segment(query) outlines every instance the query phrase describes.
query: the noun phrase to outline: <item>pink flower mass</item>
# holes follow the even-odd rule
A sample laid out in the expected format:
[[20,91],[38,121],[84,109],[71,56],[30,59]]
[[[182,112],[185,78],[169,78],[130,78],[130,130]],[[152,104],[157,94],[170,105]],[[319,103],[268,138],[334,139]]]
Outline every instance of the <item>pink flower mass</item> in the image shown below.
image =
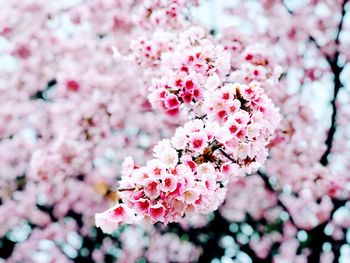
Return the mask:
[[346,0],[311,0],[299,1],[277,0],[226,1],[176,0],[85,0],[69,1],[12,0],[0,2],[0,262],[237,262],[348,262],[350,252],[350,135],[350,2]]

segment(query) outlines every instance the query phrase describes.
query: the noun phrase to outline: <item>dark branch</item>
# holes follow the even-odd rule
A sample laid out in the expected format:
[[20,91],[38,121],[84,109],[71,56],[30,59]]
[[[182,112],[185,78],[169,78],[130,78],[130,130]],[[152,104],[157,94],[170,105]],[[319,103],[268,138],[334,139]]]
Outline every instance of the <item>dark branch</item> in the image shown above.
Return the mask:
[[[264,173],[260,171],[258,171],[257,174],[261,177],[265,184],[265,187],[272,192],[275,192],[276,194],[277,204],[281,207],[282,207],[284,211],[288,213],[289,216],[290,214],[287,208],[279,198],[279,194],[278,190],[274,189],[274,188],[271,184],[268,178],[268,176]],[[290,222],[294,225],[295,228],[299,229],[299,228],[295,223],[292,217],[290,215],[289,218]]]
[[329,163],[328,157],[332,149],[334,136],[336,131],[336,123],[337,111],[336,102],[339,91],[342,86],[340,79],[340,75],[343,69],[343,67],[338,66],[339,48],[339,42],[340,42],[339,38],[343,27],[343,23],[345,15],[345,6],[348,0],[344,0],[342,6],[342,16],[338,26],[338,30],[337,35],[335,41],[337,48],[333,58],[328,60],[331,69],[334,76],[334,88],[333,97],[331,101],[332,113],[331,124],[325,143],[327,147],[320,160],[320,163],[325,166]]

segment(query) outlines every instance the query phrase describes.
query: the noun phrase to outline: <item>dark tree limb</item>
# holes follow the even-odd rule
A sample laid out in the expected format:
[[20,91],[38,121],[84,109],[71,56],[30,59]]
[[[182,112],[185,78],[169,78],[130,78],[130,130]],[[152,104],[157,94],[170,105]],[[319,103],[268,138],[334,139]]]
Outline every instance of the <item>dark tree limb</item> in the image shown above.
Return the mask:
[[332,149],[334,136],[336,131],[336,123],[337,111],[336,102],[339,91],[342,87],[342,84],[340,80],[340,75],[343,69],[343,67],[338,66],[339,51],[340,37],[343,27],[343,23],[345,15],[345,6],[348,0],[343,0],[342,7],[342,16],[338,26],[338,29],[336,39],[335,38],[336,51],[333,58],[329,58],[327,59],[329,63],[332,72],[334,76],[334,84],[333,97],[331,101],[332,113],[331,124],[325,143],[327,147],[320,160],[320,163],[325,166],[328,165],[329,160],[327,159],[330,154]]

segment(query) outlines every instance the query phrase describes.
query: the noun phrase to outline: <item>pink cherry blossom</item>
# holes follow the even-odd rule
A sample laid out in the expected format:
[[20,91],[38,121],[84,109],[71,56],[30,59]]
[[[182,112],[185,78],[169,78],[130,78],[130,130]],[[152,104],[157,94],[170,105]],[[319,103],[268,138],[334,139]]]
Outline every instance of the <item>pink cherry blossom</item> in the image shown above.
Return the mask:
[[165,192],[174,192],[177,187],[177,178],[174,176],[170,174],[166,176],[165,176],[163,180],[161,190]]
[[135,221],[135,216],[132,210],[125,205],[123,204],[118,204],[113,207],[109,209],[102,213],[97,213],[95,217],[96,225],[97,227],[101,227],[105,233],[112,233],[116,228],[118,226],[123,222],[126,223],[134,223]]
[[151,219],[154,221],[163,221],[164,219],[165,212],[165,208],[162,204],[158,203],[154,205],[153,205],[149,208]]
[[156,199],[160,194],[160,186],[159,182],[151,179],[147,179],[145,182],[145,187],[144,191],[148,198],[152,199]]

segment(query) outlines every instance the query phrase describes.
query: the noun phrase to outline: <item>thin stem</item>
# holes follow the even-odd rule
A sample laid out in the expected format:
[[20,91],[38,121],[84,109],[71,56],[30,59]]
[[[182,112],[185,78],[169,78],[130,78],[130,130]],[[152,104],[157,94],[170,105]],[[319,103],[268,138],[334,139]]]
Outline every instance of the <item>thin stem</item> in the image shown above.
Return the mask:
[[219,151],[227,158],[231,161],[235,163],[236,161],[229,156],[222,148],[219,148]]
[[136,187],[132,188],[121,188],[116,191],[120,192],[127,191],[132,191],[136,190]]

